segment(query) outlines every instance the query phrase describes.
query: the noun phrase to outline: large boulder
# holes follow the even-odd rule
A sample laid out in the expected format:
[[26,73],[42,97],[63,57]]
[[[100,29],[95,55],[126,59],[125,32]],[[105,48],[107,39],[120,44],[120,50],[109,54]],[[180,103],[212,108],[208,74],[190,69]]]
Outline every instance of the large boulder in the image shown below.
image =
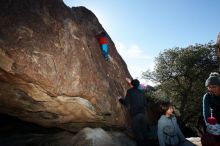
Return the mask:
[[118,53],[113,42],[109,36],[108,37],[110,56],[110,62],[106,61],[102,55],[97,41],[95,35],[104,29],[94,14],[84,7],[69,8],[60,0],[1,0],[0,3],[0,97],[0,112],[17,117],[25,121],[32,122],[47,127],[59,127],[73,131],[77,131],[82,128],[87,126],[94,127],[123,127],[125,124],[125,111],[122,106],[118,103],[117,97],[122,95],[126,92],[127,86],[125,79],[127,77],[131,77],[128,71],[126,64]]
[[0,145],[5,146],[31,146],[29,145],[36,146],[136,146],[135,142],[126,135],[121,132],[114,132],[106,131],[100,128],[96,128],[92,129],[87,127],[88,128],[84,128],[77,133],[76,134],[65,131],[59,131],[51,133],[23,133],[19,133],[12,135],[2,136],[1,133]]
[[191,137],[186,139],[188,140],[197,146],[202,146],[201,142],[201,138],[199,137]]
[[75,145],[80,146],[90,145],[93,146],[134,146],[136,145],[135,142],[130,139],[124,134],[120,132],[112,132],[106,131],[100,128],[90,129],[92,128],[85,128],[78,132],[73,139]]

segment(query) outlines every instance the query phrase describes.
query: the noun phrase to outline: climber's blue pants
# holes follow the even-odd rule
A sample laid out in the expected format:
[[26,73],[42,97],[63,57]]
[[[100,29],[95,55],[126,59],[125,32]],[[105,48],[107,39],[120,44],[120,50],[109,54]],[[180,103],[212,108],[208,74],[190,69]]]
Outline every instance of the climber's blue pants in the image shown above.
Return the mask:
[[109,60],[108,46],[107,44],[102,44],[101,47],[102,55],[106,58],[104,59]]

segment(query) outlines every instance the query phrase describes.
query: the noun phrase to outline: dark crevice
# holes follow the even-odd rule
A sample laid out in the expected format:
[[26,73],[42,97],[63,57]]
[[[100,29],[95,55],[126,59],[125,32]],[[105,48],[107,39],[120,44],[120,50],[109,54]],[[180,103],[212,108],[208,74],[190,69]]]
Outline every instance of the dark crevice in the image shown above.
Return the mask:
[[57,128],[46,128],[33,123],[28,122],[24,121],[21,120],[16,117],[15,117],[0,113],[0,135],[6,135],[21,134],[32,133],[47,134],[59,132],[60,132],[64,130]]

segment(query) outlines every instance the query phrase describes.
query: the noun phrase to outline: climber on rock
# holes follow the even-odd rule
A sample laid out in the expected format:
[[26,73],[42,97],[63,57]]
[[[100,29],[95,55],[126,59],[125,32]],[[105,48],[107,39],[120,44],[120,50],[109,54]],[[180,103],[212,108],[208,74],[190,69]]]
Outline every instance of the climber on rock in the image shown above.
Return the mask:
[[100,32],[102,33],[96,35],[96,37],[99,43],[102,53],[102,54],[105,58],[106,61],[110,61],[109,53],[108,48],[107,39],[107,35],[105,31]]

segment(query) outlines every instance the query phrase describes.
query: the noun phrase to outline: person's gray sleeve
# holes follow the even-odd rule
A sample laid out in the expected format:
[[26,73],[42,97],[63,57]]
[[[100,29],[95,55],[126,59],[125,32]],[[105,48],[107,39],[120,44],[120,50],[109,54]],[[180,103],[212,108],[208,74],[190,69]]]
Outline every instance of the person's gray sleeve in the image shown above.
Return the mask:
[[203,97],[203,116],[206,126],[207,124],[207,120],[210,115],[211,115],[210,111],[210,107],[208,101],[209,95],[207,92]]
[[160,146],[165,146],[165,144],[163,132],[163,127],[164,125],[159,119],[158,124],[158,131],[157,131],[159,143]]
[[182,132],[181,129],[180,129],[176,119],[176,117],[174,117],[175,124],[174,122],[175,126],[176,130],[177,130],[177,134],[181,142],[182,142],[186,141],[185,137]]

